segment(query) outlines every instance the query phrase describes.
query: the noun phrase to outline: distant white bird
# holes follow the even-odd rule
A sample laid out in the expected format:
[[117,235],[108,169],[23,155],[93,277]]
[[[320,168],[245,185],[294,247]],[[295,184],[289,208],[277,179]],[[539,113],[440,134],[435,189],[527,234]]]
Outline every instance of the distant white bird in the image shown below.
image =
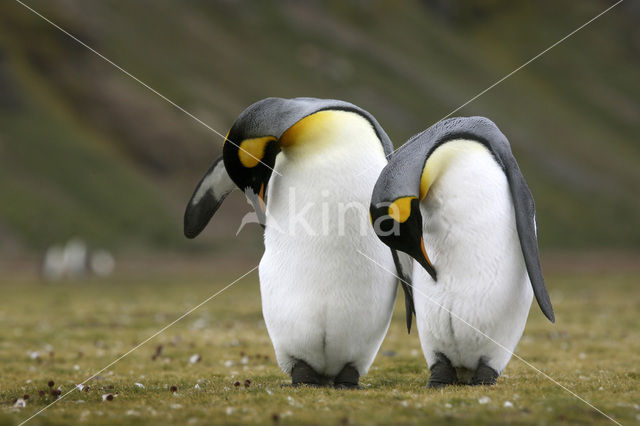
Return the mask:
[[107,276],[111,274],[115,267],[115,260],[113,256],[109,251],[102,249],[90,250],[84,241],[78,238],[73,238],[63,247],[56,245],[49,247],[46,252],[43,260],[41,273],[43,278],[48,281],[55,281],[65,278],[78,278],[90,273],[100,276]]

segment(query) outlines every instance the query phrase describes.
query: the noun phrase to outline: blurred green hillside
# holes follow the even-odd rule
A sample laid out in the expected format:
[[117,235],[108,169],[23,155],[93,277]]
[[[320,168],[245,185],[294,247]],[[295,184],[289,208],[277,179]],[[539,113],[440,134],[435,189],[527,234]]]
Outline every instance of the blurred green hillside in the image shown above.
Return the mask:
[[[398,146],[415,133],[432,124],[482,90],[613,3],[601,0],[524,2],[492,1],[308,2],[163,1],[64,1],[24,0],[28,4],[222,133],[249,103],[268,96],[338,98],[356,103],[374,114]],[[172,250],[261,248],[258,227],[233,235],[248,207],[238,192],[232,196],[198,242],[187,242],[182,235],[182,212],[196,182],[222,148],[222,138],[191,119],[17,3],[9,0],[0,3],[0,252],[31,252],[74,236],[115,249],[149,249]],[[487,116],[497,123],[508,137],[536,199],[542,249],[639,249],[640,237],[640,3],[629,0],[456,114]]]

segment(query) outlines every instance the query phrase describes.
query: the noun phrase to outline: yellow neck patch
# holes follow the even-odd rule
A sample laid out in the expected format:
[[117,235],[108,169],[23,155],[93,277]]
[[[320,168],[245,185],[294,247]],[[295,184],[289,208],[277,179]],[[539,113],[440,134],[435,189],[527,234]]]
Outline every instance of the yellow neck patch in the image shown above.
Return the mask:
[[238,155],[240,161],[245,168],[253,168],[263,159],[266,145],[271,141],[275,141],[276,137],[271,136],[247,139],[246,139],[241,142],[239,146]]
[[397,222],[402,223],[406,221],[410,217],[411,213],[411,201],[417,197],[409,196],[411,197],[402,197],[397,199],[389,205],[388,210],[388,215],[392,218]]
[[437,148],[426,161],[420,181],[420,200],[425,198],[429,190],[436,180],[451,163],[454,160],[460,156],[475,152],[488,152],[487,148],[479,142],[468,140],[460,139],[446,142]]
[[286,148],[311,140],[318,141],[326,140],[328,136],[335,132],[336,127],[344,123],[352,117],[353,113],[344,111],[326,110],[314,113],[302,119],[289,128],[280,138],[281,147]]

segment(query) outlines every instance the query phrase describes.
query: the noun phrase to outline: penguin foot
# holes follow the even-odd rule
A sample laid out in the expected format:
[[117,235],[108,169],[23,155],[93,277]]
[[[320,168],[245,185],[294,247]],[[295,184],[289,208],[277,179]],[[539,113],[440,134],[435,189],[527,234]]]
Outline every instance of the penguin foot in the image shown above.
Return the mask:
[[499,374],[498,372],[485,363],[485,361],[481,358],[479,362],[478,366],[469,384],[473,386],[484,385],[495,385]]
[[361,389],[359,385],[359,374],[356,368],[349,364],[348,363],[338,374],[334,380],[334,387],[337,389]]
[[326,385],[326,378],[318,373],[308,364],[304,361],[298,360],[294,365],[291,371],[292,382],[292,386],[306,385],[314,387],[320,387]]
[[431,373],[427,387],[429,389],[435,388],[435,389],[444,387],[448,385],[453,385],[458,383],[458,380],[455,368],[452,365],[449,359],[442,353],[438,352],[436,355],[437,360],[430,369]]

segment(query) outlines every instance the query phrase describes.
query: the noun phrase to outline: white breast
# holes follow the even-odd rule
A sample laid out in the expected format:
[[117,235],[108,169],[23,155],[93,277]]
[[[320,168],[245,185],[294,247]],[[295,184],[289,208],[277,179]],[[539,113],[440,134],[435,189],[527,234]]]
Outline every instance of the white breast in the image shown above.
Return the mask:
[[267,203],[267,220],[265,234],[265,252],[260,265],[260,276],[264,318],[281,368],[288,373],[295,359],[303,359],[322,374],[335,375],[348,363],[354,364],[361,374],[365,374],[378,350],[389,324],[396,293],[396,284],[392,276],[359,254],[358,249],[392,271],[394,267],[390,251],[374,234],[368,220],[368,206],[374,183],[386,162],[381,146],[370,124],[356,113],[341,112],[349,125],[332,127],[331,133],[283,151],[276,161],[275,169],[280,175],[274,174],[269,184]]
[[478,142],[459,140],[446,143],[434,152],[436,176],[421,204],[425,247],[438,273],[438,281],[434,282],[418,264],[414,263],[414,275],[417,321],[424,352],[429,364],[434,363],[433,353],[440,351],[449,357],[453,365],[474,369],[480,356],[489,359],[489,365],[501,373],[510,357],[510,353],[483,336],[471,326],[475,327],[509,349],[514,349],[522,333],[532,298],[532,294],[516,229],[514,210],[506,176],[489,151]]

